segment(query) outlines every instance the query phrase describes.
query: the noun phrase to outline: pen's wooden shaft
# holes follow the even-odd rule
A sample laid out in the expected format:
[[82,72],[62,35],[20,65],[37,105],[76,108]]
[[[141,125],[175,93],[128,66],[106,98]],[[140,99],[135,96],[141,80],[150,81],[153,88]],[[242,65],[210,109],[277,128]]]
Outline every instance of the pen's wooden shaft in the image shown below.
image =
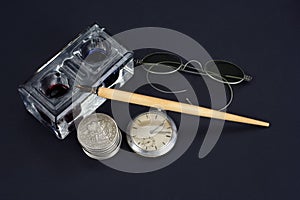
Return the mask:
[[192,115],[205,117],[218,119],[231,121],[236,122],[269,127],[269,123],[245,117],[218,111],[203,107],[178,102],[159,98],[138,94],[114,89],[99,87],[98,90],[98,96],[108,99],[120,101],[140,105],[151,107],[159,108],[165,110],[173,111]]

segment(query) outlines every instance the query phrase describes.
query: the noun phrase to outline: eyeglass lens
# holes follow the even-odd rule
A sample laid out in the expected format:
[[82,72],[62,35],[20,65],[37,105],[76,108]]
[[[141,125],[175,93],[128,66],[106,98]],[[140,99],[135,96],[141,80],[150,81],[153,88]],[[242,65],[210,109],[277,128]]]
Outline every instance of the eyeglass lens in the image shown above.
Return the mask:
[[206,63],[204,68],[207,74],[213,78],[221,82],[227,82],[232,84],[241,82],[244,78],[245,75],[244,74],[243,70],[237,66],[229,62],[225,61],[215,61],[213,60]]

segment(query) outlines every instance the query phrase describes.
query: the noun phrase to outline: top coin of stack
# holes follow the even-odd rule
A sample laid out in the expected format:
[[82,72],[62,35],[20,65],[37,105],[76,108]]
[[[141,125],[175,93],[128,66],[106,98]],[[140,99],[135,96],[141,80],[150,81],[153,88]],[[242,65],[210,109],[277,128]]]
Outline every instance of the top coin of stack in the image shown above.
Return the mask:
[[109,116],[105,114],[101,113],[95,113],[90,115],[82,120],[79,124],[77,132],[77,136],[78,140],[81,145],[84,152],[90,157],[99,160],[107,159],[115,155],[119,151],[122,138],[122,136],[119,130],[115,121]]

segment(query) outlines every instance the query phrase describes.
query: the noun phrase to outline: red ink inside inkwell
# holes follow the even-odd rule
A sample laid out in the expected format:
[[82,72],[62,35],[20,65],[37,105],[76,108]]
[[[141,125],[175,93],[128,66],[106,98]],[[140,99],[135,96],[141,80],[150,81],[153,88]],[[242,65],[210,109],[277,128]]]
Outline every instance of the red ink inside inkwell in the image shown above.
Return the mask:
[[50,73],[45,76],[41,81],[41,91],[49,98],[58,98],[64,95],[68,92],[69,88],[68,80],[66,76],[65,75],[58,72],[53,72],[55,73]]
[[69,89],[68,86],[61,84],[53,84],[55,85],[50,85],[48,89],[45,92],[45,94],[51,98],[57,98],[67,93],[68,89]]

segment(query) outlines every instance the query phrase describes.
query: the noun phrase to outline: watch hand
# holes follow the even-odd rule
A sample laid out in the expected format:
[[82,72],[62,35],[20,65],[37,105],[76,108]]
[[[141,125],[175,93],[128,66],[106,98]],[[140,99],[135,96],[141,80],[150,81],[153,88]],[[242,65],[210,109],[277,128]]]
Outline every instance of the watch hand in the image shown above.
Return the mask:
[[158,133],[160,134],[161,132],[161,134],[164,133],[172,133],[169,131],[159,131]]
[[152,133],[154,132],[160,127],[163,125],[164,125],[164,121],[163,120],[162,124],[161,124],[154,129],[152,130],[150,130],[150,134],[154,134]]

